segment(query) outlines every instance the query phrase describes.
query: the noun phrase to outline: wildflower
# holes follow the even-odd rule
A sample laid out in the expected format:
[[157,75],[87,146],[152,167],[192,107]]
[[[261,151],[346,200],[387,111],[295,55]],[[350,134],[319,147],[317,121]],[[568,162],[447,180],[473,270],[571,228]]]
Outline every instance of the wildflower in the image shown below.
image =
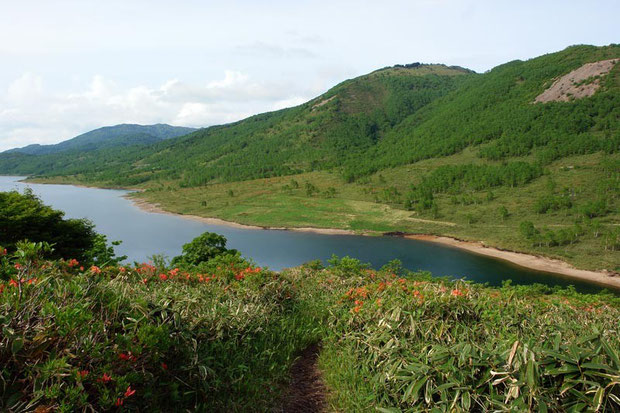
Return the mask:
[[118,357],[119,357],[120,360],[129,361],[135,361],[136,359],[136,357],[129,352],[127,354],[123,353],[120,353]]
[[111,381],[112,380],[111,376],[106,373],[104,373],[100,379],[97,380],[103,383],[107,383]]
[[359,313],[359,312],[361,308],[360,306],[357,306],[353,308],[353,310],[355,313]]
[[7,254],[7,250],[5,247],[4,249],[0,251],[0,256],[6,256]]
[[90,270],[91,274],[96,275],[101,273],[101,269],[98,267],[94,265],[90,267]]
[[28,280],[25,282],[29,285],[32,285],[33,283],[36,284],[37,280],[37,278],[32,278]]
[[80,266],[79,269],[80,271],[84,271],[84,267],[82,266]]
[[166,281],[168,278],[168,276],[167,275],[162,273],[162,274],[159,275],[159,277],[162,281]]
[[22,268],[21,264],[17,263],[14,265],[14,267],[15,269],[20,270]]
[[378,307],[382,306],[382,299],[380,298],[379,297],[376,301],[377,306],[380,306]]
[[1,283],[0,284],[0,294],[2,294],[5,288],[5,285]]
[[14,287],[18,287],[19,285],[14,279],[10,279],[8,285]]
[[80,372],[79,370],[77,374],[79,378],[84,379],[89,373],[89,371],[87,370],[81,370]]
[[463,293],[463,292],[457,289],[455,289],[451,291],[451,295],[457,297],[465,295]]
[[130,386],[129,385],[125,393],[124,394],[125,398],[129,397],[136,393],[136,391],[130,388],[132,387]]
[[67,262],[67,266],[71,268],[79,265],[79,263],[76,259],[72,259]]
[[161,366],[163,370],[168,370],[168,367],[166,363],[164,361],[163,363],[162,361]]
[[124,273],[126,272],[126,268],[121,266],[120,268],[119,266],[119,271],[120,273]]
[[147,278],[143,278],[141,282],[146,285],[148,281],[148,280]]
[[173,269],[169,271],[169,274],[172,278],[172,276],[176,276],[178,274],[179,270],[180,269],[177,268]]
[[123,399],[119,398],[117,398],[115,405],[117,407],[119,407],[123,405]]

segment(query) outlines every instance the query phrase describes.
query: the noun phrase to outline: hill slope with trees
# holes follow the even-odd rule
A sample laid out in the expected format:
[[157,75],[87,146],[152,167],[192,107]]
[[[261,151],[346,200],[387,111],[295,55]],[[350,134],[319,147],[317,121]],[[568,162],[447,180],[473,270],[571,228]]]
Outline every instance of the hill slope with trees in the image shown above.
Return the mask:
[[620,64],[611,64],[608,72],[580,81],[578,86],[598,87],[591,96],[537,103],[535,99],[562,77],[590,63],[620,59],[620,45],[600,47],[580,45],[525,61],[508,62],[480,75],[459,67],[417,64],[388,67],[342,83],[301,106],[258,115],[232,124],[209,127],[181,137],[146,146],[126,146],[76,154],[27,155],[0,154],[0,173],[31,175],[44,182],[78,183],[95,186],[136,187],[146,190],[135,195],[171,211],[266,226],[328,227],[377,232],[394,231],[432,233],[472,240],[484,240],[494,246],[560,258],[584,268],[620,270],[620,215],[617,208],[620,197]]
[[179,127],[164,124],[146,125],[126,124],[117,125],[99,128],[85,133],[68,140],[56,144],[46,145],[32,144],[25,147],[12,149],[3,153],[20,153],[30,155],[44,155],[70,151],[77,152],[83,152],[94,151],[100,149],[120,146],[153,144],[162,140],[168,139],[191,133],[196,130],[195,128]]

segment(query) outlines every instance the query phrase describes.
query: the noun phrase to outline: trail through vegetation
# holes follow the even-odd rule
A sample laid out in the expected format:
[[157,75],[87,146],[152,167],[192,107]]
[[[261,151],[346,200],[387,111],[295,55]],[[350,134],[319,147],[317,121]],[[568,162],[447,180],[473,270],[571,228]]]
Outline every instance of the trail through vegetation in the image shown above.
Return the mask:
[[291,380],[289,385],[283,396],[283,406],[277,411],[284,413],[318,413],[324,411],[326,404],[326,389],[318,365],[318,361],[321,344],[312,344],[302,351],[299,357],[290,370]]

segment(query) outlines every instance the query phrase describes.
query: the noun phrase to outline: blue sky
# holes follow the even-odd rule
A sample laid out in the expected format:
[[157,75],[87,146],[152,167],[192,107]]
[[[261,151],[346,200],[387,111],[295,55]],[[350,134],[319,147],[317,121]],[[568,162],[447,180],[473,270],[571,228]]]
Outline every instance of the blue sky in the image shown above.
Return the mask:
[[167,123],[190,126],[206,126],[240,119],[248,115],[298,104],[320,94],[338,82],[385,66],[416,61],[460,65],[482,72],[509,60],[530,58],[575,44],[604,45],[620,41],[620,1],[472,1],[436,0],[380,1],[182,1],[143,0],[0,1],[0,150],[33,143],[54,143],[101,126],[123,123]]

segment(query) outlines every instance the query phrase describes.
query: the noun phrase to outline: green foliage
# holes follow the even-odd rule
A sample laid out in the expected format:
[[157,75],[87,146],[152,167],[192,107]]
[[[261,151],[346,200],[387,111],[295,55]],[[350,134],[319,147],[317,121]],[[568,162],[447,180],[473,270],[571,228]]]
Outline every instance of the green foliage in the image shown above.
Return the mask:
[[564,228],[554,231],[545,227],[541,230],[535,227],[533,223],[529,221],[523,221],[520,225],[520,231],[523,237],[531,241],[533,246],[544,246],[551,247],[572,244],[578,241],[579,236],[583,235],[584,232],[580,225],[576,224],[571,228]]
[[[10,281],[0,283],[0,411],[26,411],[48,408],[60,411],[115,410],[120,403],[126,410],[167,411],[187,410],[198,411],[265,411],[279,398],[279,388],[296,353],[318,338],[320,313],[310,314],[298,301],[299,297],[289,280],[256,268],[227,267],[205,274],[180,272],[176,269],[163,271],[147,264],[131,267],[94,267],[83,272],[68,261],[33,262],[29,274],[20,280],[12,275]],[[10,261],[10,267],[23,261]]]
[[53,246],[54,251],[50,252],[50,257],[59,258],[75,258],[81,261],[88,258],[91,250],[98,240],[98,236],[95,232],[93,224],[86,220],[64,219],[64,213],[43,204],[41,200],[30,191],[26,190],[23,195],[15,191],[9,192],[0,192],[0,244],[10,251],[15,251],[18,241],[27,240],[35,242],[45,242]]
[[105,235],[101,234],[95,234],[93,245],[87,252],[84,258],[86,263],[91,263],[98,266],[114,265],[118,265],[128,257],[126,256],[116,256],[114,248],[122,243],[122,241],[114,241],[109,244]]
[[[108,245],[106,236],[95,232],[94,226],[90,221],[82,219],[64,219],[64,212],[52,208],[44,204],[31,190],[27,189],[22,195],[18,191],[6,192],[0,192],[0,244],[10,252],[17,250],[21,241],[30,241],[51,247],[41,249],[46,258],[53,258],[76,259],[86,264],[105,265],[117,264],[124,260],[126,256],[116,257],[114,247],[120,245],[120,241],[115,241]],[[21,243],[22,247],[27,244]]]
[[183,245],[182,254],[172,259],[172,265],[187,265],[192,266],[199,265],[212,259],[219,256],[226,255],[237,256],[239,251],[232,249],[227,249],[226,244],[227,240],[224,236],[214,233],[206,232],[197,237],[189,243]]
[[502,220],[506,220],[510,215],[510,214],[507,208],[503,205],[502,205],[498,208],[498,212]]
[[534,206],[536,212],[540,214],[544,214],[550,211],[557,211],[563,209],[568,209],[572,207],[572,201],[568,196],[564,195],[560,196],[551,195],[547,195],[537,200]]
[[[121,405],[128,410],[270,411],[276,408],[296,354],[310,344],[322,341],[320,367],[329,390],[330,404],[337,411],[450,410],[585,410],[614,411],[620,408],[620,342],[616,331],[620,310],[620,300],[612,295],[589,295],[541,286],[505,286],[499,289],[432,278],[429,273],[410,274],[395,260],[377,272],[355,259],[333,257],[327,270],[316,262],[278,274],[237,261],[235,255],[220,255],[208,261],[208,269],[178,270],[157,259],[155,265],[93,267],[84,271],[69,261],[42,261],[45,244],[20,244],[19,253],[2,259],[1,271],[10,277],[0,282],[0,408],[8,411],[53,408],[60,411],[111,410]],[[15,273],[15,264],[29,268]]]
[[369,268],[369,265],[361,262],[360,260],[346,256],[341,258],[335,255],[331,255],[333,256],[328,260],[330,270],[337,275],[344,276],[359,275],[365,270]]
[[319,192],[318,188],[313,184],[310,182],[306,182],[305,185],[304,184],[306,196],[311,196],[316,193]]
[[111,126],[100,128],[83,134],[71,139],[62,142],[58,144],[48,145],[40,145],[36,144],[10,150],[6,153],[18,153],[32,155],[41,155],[65,152],[73,152],[75,157],[75,152],[86,152],[106,148],[136,145],[145,145],[191,133],[196,129],[191,128],[177,127],[164,124],[146,125],[120,124],[122,125]]
[[332,393],[332,405],[343,411],[483,411],[558,411],[583,410],[614,411],[620,407],[620,365],[618,361],[620,343],[615,332],[617,322],[610,313],[618,312],[618,299],[611,296],[583,296],[567,290],[554,292],[543,286],[519,287],[508,286],[495,290],[463,283],[430,282],[416,274],[404,279],[393,278],[390,274],[371,272],[362,277],[347,278],[340,282],[351,287],[341,298],[341,311],[335,311],[328,321],[332,333],[326,341],[321,365]]

